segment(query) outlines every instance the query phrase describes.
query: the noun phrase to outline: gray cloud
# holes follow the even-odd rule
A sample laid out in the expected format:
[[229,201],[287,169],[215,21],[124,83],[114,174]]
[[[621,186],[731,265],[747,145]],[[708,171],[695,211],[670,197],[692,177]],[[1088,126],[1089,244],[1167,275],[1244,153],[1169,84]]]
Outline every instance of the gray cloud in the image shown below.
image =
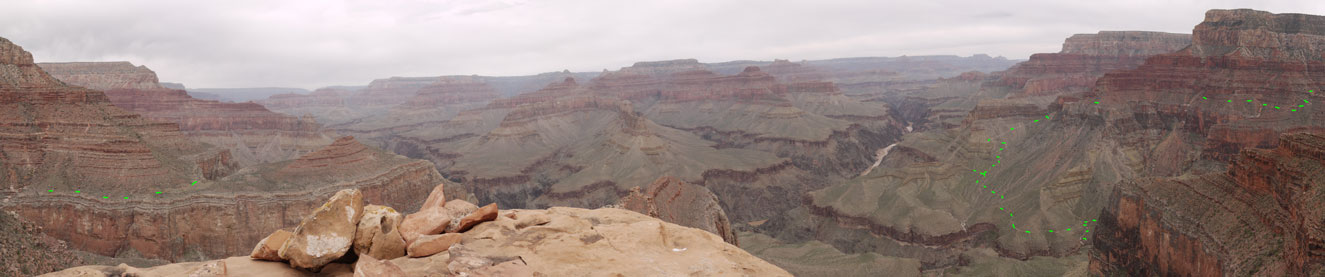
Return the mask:
[[1143,0],[1103,1],[1010,1],[966,0],[906,1],[714,1],[680,0],[651,1],[589,0],[541,1],[506,0],[406,1],[54,1],[8,2],[0,12],[0,35],[24,46],[39,61],[130,61],[153,68],[164,81],[181,82],[191,87],[290,86],[308,88],[344,84],[364,84],[372,79],[393,76],[427,76],[461,74],[519,75],[561,70],[590,71],[619,68],[635,61],[686,58],[710,62],[746,59],[817,59],[856,56],[888,56],[942,54],[968,55],[982,53],[1023,59],[1034,53],[1059,51],[1062,40],[1074,33],[1092,33],[1102,30],[1146,30],[1188,33],[1211,8],[1252,8],[1281,13],[1325,14],[1325,1],[1165,1]]

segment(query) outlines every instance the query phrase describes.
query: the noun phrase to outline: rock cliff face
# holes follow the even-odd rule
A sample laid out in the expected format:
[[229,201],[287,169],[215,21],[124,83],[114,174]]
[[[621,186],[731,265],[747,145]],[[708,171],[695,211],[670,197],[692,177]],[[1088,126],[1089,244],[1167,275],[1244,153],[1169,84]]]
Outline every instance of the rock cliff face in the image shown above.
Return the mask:
[[[369,202],[405,206],[418,206],[426,195],[405,192],[425,191],[444,181],[429,162],[410,159],[365,146],[346,136],[328,146],[291,161],[254,165],[214,181],[205,181],[192,185],[187,182],[174,183],[158,189],[164,193],[155,194],[150,191],[141,191],[124,200],[82,197],[78,194],[43,193],[17,197],[5,208],[42,227],[46,234],[67,242],[73,248],[107,256],[135,252],[144,257],[174,261],[200,260],[247,254],[257,242],[273,230],[291,227],[299,223],[301,216],[341,189],[358,189]],[[456,195],[466,195],[465,191],[451,191]]]
[[1090,270],[1096,274],[1217,276],[1222,275],[1305,276],[1325,273],[1325,254],[1321,250],[1325,243],[1325,229],[1318,223],[1324,216],[1320,181],[1325,179],[1325,135],[1307,133],[1283,134],[1276,149],[1245,149],[1227,172],[1174,178],[1150,178],[1127,181],[1118,187],[1102,215],[1094,236],[1096,250],[1092,252]]
[[129,62],[70,62],[68,63],[41,63],[37,65],[49,74],[67,84],[96,90],[125,89],[165,89],[159,83],[156,73],[145,66],[135,66]]
[[669,176],[664,176],[647,185],[646,190],[632,189],[630,194],[621,199],[621,208],[637,212],[675,224],[704,230],[722,237],[725,242],[740,246],[736,235],[716,195],[703,187],[687,183]]
[[1042,53],[1032,55],[1029,61],[1020,63],[1003,73],[999,80],[990,84],[1010,87],[1015,90],[1021,90],[1014,96],[1041,96],[1076,93],[1088,91],[1094,86],[1096,80],[1105,73],[1116,70],[1134,68],[1144,63],[1147,57],[1177,51],[1191,44],[1191,36],[1186,34],[1134,31],[1103,31],[1096,34],[1078,34],[1068,38],[1064,43],[1062,51],[1058,53]]
[[[1325,85],[1324,64],[1318,49],[1325,44],[1325,17],[1296,14],[1278,14],[1249,10],[1211,10],[1194,30],[1192,45],[1176,53],[1153,56],[1138,68],[1106,74],[1091,94],[1116,111],[1111,114],[1089,108],[1093,103],[1062,98],[1063,109],[1092,115],[1122,132],[1131,133],[1127,145],[1154,149],[1137,168],[1148,176],[1167,176],[1190,172],[1204,175],[1160,179],[1144,178],[1121,183],[1100,217],[1100,230],[1096,235],[1097,251],[1092,253],[1091,271],[1100,273],[1226,275],[1322,275],[1319,259],[1311,249],[1319,248],[1312,221],[1322,217],[1313,213],[1317,198],[1312,188],[1320,167],[1320,161],[1314,157],[1325,112],[1309,105],[1322,100],[1315,90]],[[1247,148],[1276,148],[1272,152]],[[1300,132],[1318,132],[1314,134],[1283,134]],[[1181,136],[1189,139],[1167,139]]]
[[164,183],[181,183],[201,176],[196,172],[197,163],[222,154],[185,139],[175,124],[147,120],[138,115],[113,106],[102,92],[63,84],[43,71],[33,62],[30,54],[7,40],[0,39],[0,173],[0,186],[9,192],[30,193],[55,189],[62,194],[93,187],[109,190],[144,190]]
[[316,149],[330,142],[330,138],[312,118],[299,118],[270,111],[255,103],[233,103],[195,99],[182,90],[167,89],[157,84],[155,73],[143,66],[134,66],[126,62],[85,62],[81,63],[47,63],[38,65],[61,81],[103,91],[114,105],[152,120],[177,123],[186,135],[199,141],[221,146],[230,150],[236,161],[243,165],[287,160]]

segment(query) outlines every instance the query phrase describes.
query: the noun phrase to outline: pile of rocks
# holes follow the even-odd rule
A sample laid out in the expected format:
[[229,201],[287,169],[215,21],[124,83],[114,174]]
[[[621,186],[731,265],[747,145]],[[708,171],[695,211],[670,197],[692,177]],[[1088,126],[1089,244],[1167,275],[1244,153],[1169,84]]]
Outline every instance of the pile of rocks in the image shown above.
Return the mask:
[[303,220],[293,231],[278,230],[259,242],[250,255],[252,259],[283,262],[288,262],[291,267],[316,272],[331,263],[354,261],[357,256],[356,271],[369,270],[388,275],[401,272],[398,267],[381,261],[407,256],[412,257],[426,257],[448,250],[451,246],[460,242],[462,233],[481,223],[494,220],[498,214],[496,203],[481,207],[462,200],[446,201],[442,184],[438,184],[432,191],[418,212],[405,216],[391,207],[364,204],[362,192],[351,189],[339,191],[324,204]]

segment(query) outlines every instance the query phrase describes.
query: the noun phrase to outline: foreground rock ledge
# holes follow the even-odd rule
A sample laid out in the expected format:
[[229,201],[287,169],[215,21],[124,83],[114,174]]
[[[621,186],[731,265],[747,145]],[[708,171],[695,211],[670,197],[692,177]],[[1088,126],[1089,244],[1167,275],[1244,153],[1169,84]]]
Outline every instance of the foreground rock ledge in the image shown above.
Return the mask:
[[[711,276],[792,276],[787,272],[724,241],[721,237],[705,231],[669,223],[631,211],[609,208],[591,210],[575,208],[554,207],[546,210],[505,210],[493,221],[481,223],[464,233],[459,243],[436,255],[418,258],[403,257],[383,261],[380,265],[395,265],[408,276],[491,276],[495,274],[562,276],[665,276],[686,275]],[[92,266],[76,267],[53,273],[47,276],[94,276],[131,270],[150,276],[184,276],[203,270],[224,272],[225,276],[309,276],[309,273],[294,269],[282,263],[253,260],[247,257],[233,257],[223,260],[174,264],[142,269],[127,267]],[[320,273],[330,276],[353,274],[353,265],[331,263]],[[222,265],[223,271],[204,267]]]

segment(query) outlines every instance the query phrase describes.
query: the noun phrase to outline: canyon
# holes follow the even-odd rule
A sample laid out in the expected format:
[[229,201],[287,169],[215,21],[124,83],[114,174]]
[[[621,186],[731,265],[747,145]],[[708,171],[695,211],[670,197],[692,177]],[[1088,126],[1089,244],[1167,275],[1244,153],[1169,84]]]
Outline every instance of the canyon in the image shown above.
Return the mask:
[[330,143],[334,134],[330,133],[309,116],[298,117],[272,112],[260,105],[251,102],[235,103],[196,99],[189,95],[183,90],[166,88],[159,84],[156,74],[145,66],[135,66],[127,62],[72,62],[68,63],[42,63],[36,64],[53,77],[67,84],[103,91],[113,105],[151,120],[176,123],[185,135],[197,141],[219,146],[230,150],[231,159],[244,166],[260,163],[288,160],[317,149]]
[[[361,85],[298,90],[240,103],[205,99],[254,98],[222,89],[195,91],[161,81],[149,67],[125,62],[36,63],[24,49],[0,37],[0,221],[16,223],[0,239],[42,257],[60,257],[2,273],[62,270],[54,275],[136,273],[173,274],[225,271],[238,275],[266,270],[283,274],[513,275],[675,274],[845,276],[1055,276],[1060,275],[1325,276],[1325,233],[1319,184],[1325,177],[1325,112],[1314,105],[1325,100],[1325,16],[1241,10],[1210,10],[1190,34],[1141,31],[1106,31],[1068,36],[1057,53],[1037,53],[1022,61],[984,55],[710,62],[688,59],[642,61],[599,73],[562,71],[520,76],[446,75],[380,78]],[[353,248],[324,236],[344,237],[348,231],[378,236],[352,239]],[[360,245],[386,240],[391,254]],[[113,265],[112,260],[150,260],[144,264]]]
[[[343,137],[300,155],[297,159],[242,165],[230,150],[203,142],[210,131],[233,131],[261,128],[291,132],[314,131],[307,129],[283,130],[303,123],[289,116],[272,113],[257,105],[195,100],[178,90],[161,89],[150,70],[125,63],[61,64],[54,66],[72,83],[104,88],[118,96],[111,97],[101,91],[68,85],[46,73],[22,48],[0,38],[0,99],[4,99],[0,164],[5,172],[0,179],[5,188],[4,210],[41,229],[43,234],[66,243],[71,248],[106,256],[123,256],[176,261],[230,256],[242,253],[270,230],[294,225],[302,213],[339,188],[362,189],[372,201],[413,206],[424,200],[419,195],[394,192],[424,190],[444,181],[429,162],[410,159],[362,145],[352,137]],[[180,110],[191,107],[203,110],[186,112]],[[226,118],[218,123],[199,121]],[[157,121],[152,118],[183,122],[177,123]],[[280,135],[265,138],[275,141]],[[130,111],[142,111],[148,117]]]

